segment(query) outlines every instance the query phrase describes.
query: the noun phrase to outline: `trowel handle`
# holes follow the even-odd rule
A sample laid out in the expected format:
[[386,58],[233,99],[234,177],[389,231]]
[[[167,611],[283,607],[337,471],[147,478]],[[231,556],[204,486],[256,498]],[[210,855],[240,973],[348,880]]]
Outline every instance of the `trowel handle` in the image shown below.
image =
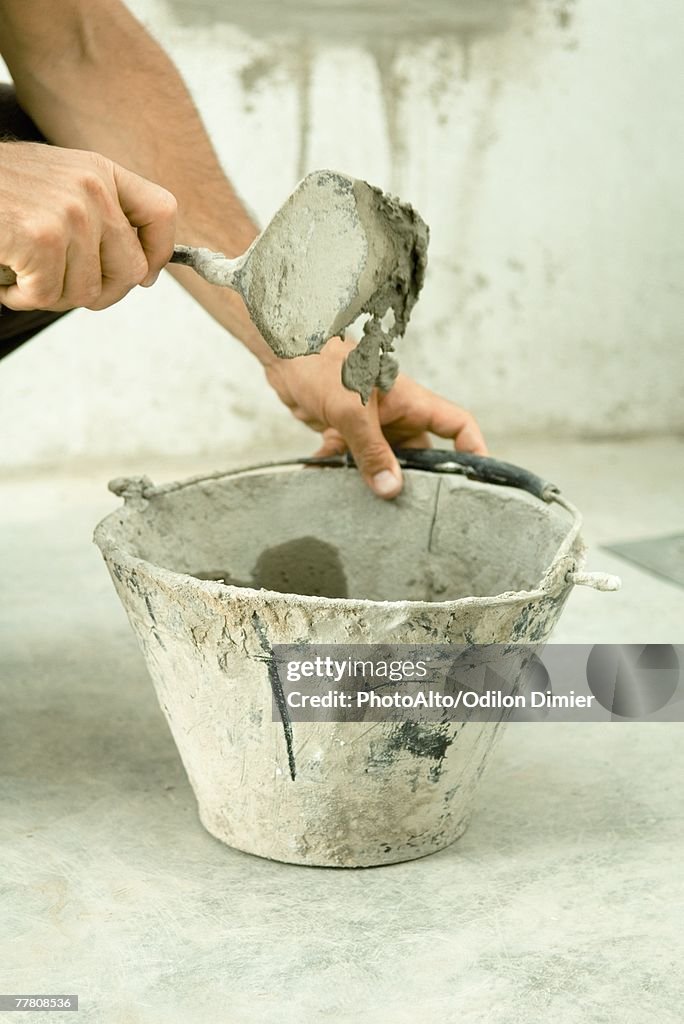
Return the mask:
[[[232,276],[231,271],[237,269],[240,260],[228,260],[220,254],[207,249],[188,246],[180,245],[175,247],[169,263],[188,266],[192,267],[198,274],[213,283],[232,285],[228,278]],[[6,265],[0,265],[0,286],[7,286],[15,284],[17,279],[14,271]],[[220,274],[220,281],[215,279],[214,267]]]
[[192,267],[194,269],[196,264],[202,253],[206,253],[208,251],[197,247],[181,245],[176,245],[169,261],[170,264],[174,264]]
[[238,272],[244,263],[244,257],[230,259],[221,254],[205,248],[181,245],[177,245],[168,263],[191,267],[195,272],[209,283],[239,290],[236,278]]

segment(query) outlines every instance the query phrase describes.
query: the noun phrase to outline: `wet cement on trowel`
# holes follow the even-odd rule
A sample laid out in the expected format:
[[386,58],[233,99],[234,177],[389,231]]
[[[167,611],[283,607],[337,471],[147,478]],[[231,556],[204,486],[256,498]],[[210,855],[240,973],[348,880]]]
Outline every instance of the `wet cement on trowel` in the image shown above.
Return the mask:
[[393,353],[394,341],[404,334],[425,278],[429,230],[419,214],[408,204],[359,179],[334,171],[321,169],[306,176],[241,258],[230,260],[207,249],[176,246],[174,262],[190,266],[210,283],[235,289],[242,295],[251,319],[273,352],[283,359],[318,353],[330,338],[344,335],[345,329],[366,313],[367,317],[361,340],[343,363],[342,382],[347,389],[357,392],[365,405],[375,387],[387,392],[395,381],[399,368]]
[[344,362],[341,380],[347,389],[357,392],[366,404],[375,386],[387,392],[394,382],[399,368],[392,351],[395,340],[403,335],[424,282],[430,230],[412,206],[359,179],[336,171],[320,170],[306,176],[245,255],[236,283],[245,299],[251,318],[273,351],[283,359],[318,353],[330,338],[344,335],[345,329],[363,315],[368,314],[361,340]]
[[[374,386],[385,392],[392,387],[398,372],[398,363],[393,353],[395,339],[404,335],[414,306],[424,283],[429,235],[429,229],[413,207],[362,181],[355,181],[353,188],[362,220],[371,223],[373,211],[381,214],[389,229],[381,240],[369,236],[369,246],[382,244],[385,250],[374,265],[371,261],[366,265],[373,277],[373,290],[370,298],[361,307],[360,312],[369,314],[360,342],[347,358],[342,369],[342,382],[346,388],[359,393],[364,404],[368,402]],[[343,323],[336,324],[339,335],[357,317],[345,314]],[[385,326],[384,319],[389,312],[392,324]]]

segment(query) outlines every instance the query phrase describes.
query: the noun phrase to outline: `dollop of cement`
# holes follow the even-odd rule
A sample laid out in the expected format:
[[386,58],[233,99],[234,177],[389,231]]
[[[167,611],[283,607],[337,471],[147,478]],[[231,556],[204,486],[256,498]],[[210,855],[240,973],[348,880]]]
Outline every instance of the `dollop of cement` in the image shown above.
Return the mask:
[[[345,361],[342,371],[342,381],[345,387],[359,394],[366,405],[375,386],[386,393],[392,386],[400,369],[393,353],[395,339],[404,335],[412,311],[424,283],[429,235],[429,228],[412,206],[363,181],[355,181],[353,187],[361,222],[365,225],[372,257],[368,259],[359,282],[359,294],[368,294],[359,311],[337,326],[340,334],[361,313],[371,314],[365,324],[361,340]],[[389,311],[394,319],[390,327],[382,326]],[[367,279],[368,273],[372,278],[372,284]]]

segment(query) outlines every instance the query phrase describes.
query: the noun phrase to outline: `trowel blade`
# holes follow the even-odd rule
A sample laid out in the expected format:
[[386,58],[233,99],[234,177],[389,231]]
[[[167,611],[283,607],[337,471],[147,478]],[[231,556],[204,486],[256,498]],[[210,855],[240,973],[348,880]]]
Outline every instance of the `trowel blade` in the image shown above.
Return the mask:
[[360,312],[359,281],[368,260],[369,242],[358,212],[353,178],[337,172],[317,170],[303,180],[247,252],[235,283],[244,298],[251,318],[276,355],[287,358],[317,352],[339,328],[338,321],[357,304]]

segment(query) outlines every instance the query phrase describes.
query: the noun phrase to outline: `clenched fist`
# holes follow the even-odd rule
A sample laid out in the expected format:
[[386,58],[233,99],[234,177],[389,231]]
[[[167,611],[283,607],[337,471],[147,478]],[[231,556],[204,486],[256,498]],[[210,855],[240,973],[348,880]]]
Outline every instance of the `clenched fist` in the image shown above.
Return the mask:
[[37,143],[0,142],[0,263],[10,267],[17,276],[16,284],[0,288],[0,302],[14,310],[44,310],[63,311],[77,307],[99,310],[114,304],[137,285],[151,286],[172,254],[175,239],[176,201],[168,191],[95,153],[54,147]]

